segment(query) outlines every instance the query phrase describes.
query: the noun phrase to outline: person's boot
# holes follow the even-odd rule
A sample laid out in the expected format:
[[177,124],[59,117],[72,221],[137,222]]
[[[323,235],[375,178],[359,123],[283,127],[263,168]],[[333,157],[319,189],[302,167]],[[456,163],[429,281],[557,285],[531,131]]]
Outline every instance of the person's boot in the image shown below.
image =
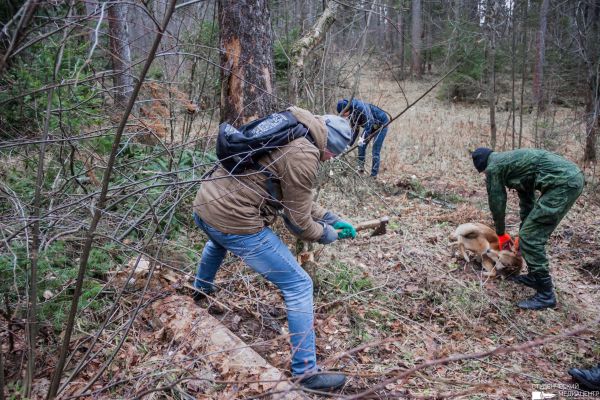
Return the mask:
[[586,369],[571,368],[568,372],[574,379],[576,381],[582,385],[584,389],[591,390],[595,391],[600,390],[600,363],[598,367],[585,370]]
[[319,372],[317,372],[300,380],[299,384],[304,388],[311,390],[320,391],[331,391],[337,389],[341,387],[345,384],[346,380],[346,376],[341,373],[335,373],[323,372],[319,370]]
[[194,302],[199,303],[201,302],[216,291],[212,285],[210,288],[200,287],[195,287],[195,289],[192,294],[192,299],[193,297]]
[[532,275],[528,273],[529,274],[523,274],[509,277],[509,281],[510,280],[517,283],[537,290],[537,283],[536,278]]
[[523,309],[538,310],[549,308],[554,308],[556,305],[556,299],[553,289],[551,276],[548,275],[535,278],[536,284],[536,294],[530,298],[522,301],[518,303],[518,307]]

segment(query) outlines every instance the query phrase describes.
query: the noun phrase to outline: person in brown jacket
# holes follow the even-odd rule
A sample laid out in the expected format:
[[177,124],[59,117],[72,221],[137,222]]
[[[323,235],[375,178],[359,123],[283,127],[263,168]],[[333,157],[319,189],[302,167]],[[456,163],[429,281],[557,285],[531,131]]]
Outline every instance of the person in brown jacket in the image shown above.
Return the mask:
[[[313,191],[320,163],[341,154],[350,142],[352,133],[349,123],[343,118],[332,115],[317,116],[301,108],[291,107],[287,111],[308,130],[308,135],[294,140],[261,157],[257,163],[268,170],[268,174],[250,170],[238,175],[231,175],[224,167],[218,167],[201,185],[193,204],[195,222],[207,235],[209,239],[204,248],[194,284],[199,297],[213,292],[215,276],[228,250],[239,257],[255,271],[278,287],[285,299],[292,350],[292,374],[298,378],[301,385],[312,390],[331,390],[342,386],[345,382],[345,375],[337,373],[324,373],[317,367],[315,342],[313,306],[313,286],[311,278],[300,266],[288,248],[268,226],[275,220],[278,215],[282,215],[286,226],[294,235],[304,240],[328,244],[340,238],[355,237],[356,233],[353,226],[330,211],[324,209],[313,202]],[[277,179],[270,179],[269,174]]]

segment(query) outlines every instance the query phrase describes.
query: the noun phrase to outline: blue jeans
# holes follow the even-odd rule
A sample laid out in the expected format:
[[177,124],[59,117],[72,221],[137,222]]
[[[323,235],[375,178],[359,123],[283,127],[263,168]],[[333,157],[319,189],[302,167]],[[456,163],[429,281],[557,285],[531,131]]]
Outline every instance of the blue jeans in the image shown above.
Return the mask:
[[[380,154],[385,137],[387,133],[388,128],[386,127],[379,132],[373,140],[372,155],[372,165],[371,176],[377,176],[379,170],[380,164]],[[359,165],[361,168],[364,166],[367,144],[358,147],[358,155]]]
[[197,226],[207,234],[209,239],[204,248],[194,284],[199,290],[212,288],[215,276],[228,250],[240,258],[255,271],[278,287],[282,294],[286,304],[288,324],[292,349],[292,373],[297,376],[316,369],[316,355],[313,307],[313,284],[311,279],[308,275],[300,266],[288,248],[270,228],[263,228],[259,233],[243,235],[223,233],[204,222],[194,212],[194,218]]

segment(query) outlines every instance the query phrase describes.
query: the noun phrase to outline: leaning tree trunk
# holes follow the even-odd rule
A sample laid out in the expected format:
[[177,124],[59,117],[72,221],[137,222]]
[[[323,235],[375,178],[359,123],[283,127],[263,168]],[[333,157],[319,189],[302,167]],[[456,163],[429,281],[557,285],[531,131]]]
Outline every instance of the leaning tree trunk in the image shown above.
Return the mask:
[[423,73],[422,54],[422,36],[423,32],[422,25],[422,9],[421,0],[412,0],[412,28],[411,32],[412,48],[412,70],[413,74],[417,79],[421,78]]
[[324,40],[326,33],[336,19],[336,14],[339,7],[338,3],[334,1],[330,1],[325,9],[323,13],[309,31],[302,37],[294,43],[290,51],[290,66],[289,76],[289,97],[292,104],[296,103],[301,94],[304,82],[304,63],[307,56],[312,50]]
[[131,56],[129,43],[128,26],[126,18],[127,12],[127,3],[116,2],[109,7],[108,12],[108,19],[111,55],[114,74],[113,82],[114,84],[114,98],[116,106],[123,107],[127,104],[130,96],[133,90],[133,79],[130,68],[131,66]]
[[268,114],[272,112],[274,103],[272,99],[274,92],[273,81],[273,42],[269,8],[267,0],[218,0],[218,14],[220,30],[221,100],[221,123],[225,121],[239,125]]
[[545,61],[545,39],[547,27],[547,17],[549,6],[549,0],[543,0],[540,10],[540,22],[536,37],[536,59],[533,83],[533,101],[537,106],[539,111],[544,111],[545,107],[543,88],[543,69]]

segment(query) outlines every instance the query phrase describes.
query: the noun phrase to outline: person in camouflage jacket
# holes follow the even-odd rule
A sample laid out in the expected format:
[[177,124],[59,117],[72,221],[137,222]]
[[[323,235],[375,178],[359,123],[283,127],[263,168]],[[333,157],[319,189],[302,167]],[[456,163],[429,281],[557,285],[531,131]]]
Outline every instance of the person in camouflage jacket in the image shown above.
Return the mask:
[[[538,149],[521,149],[503,152],[495,152],[487,148],[478,148],[472,153],[473,163],[479,172],[485,172],[489,207],[494,220],[496,232],[499,236],[501,248],[510,238],[505,229],[505,214],[507,199],[506,188],[517,190],[519,198],[521,222],[519,232],[519,248],[528,266],[528,274],[516,276],[513,280],[536,290],[536,294],[529,299],[519,302],[518,307],[526,309],[541,309],[553,307],[557,304],[549,271],[549,263],[545,248],[550,236],[582,192],[584,183],[583,173],[576,165],[554,153]],[[541,193],[536,199],[536,191]]]

